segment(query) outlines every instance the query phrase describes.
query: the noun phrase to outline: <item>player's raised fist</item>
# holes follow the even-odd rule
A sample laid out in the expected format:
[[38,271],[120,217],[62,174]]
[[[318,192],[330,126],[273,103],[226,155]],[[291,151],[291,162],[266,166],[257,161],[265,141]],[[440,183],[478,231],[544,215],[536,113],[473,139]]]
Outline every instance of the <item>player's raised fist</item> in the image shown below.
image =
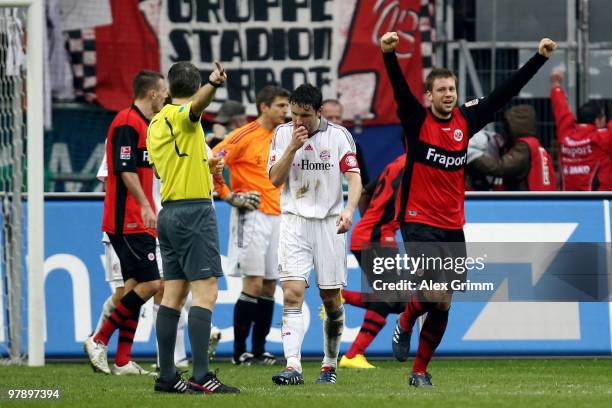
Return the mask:
[[209,82],[214,86],[221,86],[227,79],[227,75],[223,68],[219,62],[215,60],[214,63],[215,64],[215,68],[211,73],[209,77]]
[[539,42],[538,53],[540,54],[547,58],[549,58],[552,54],[556,48],[556,43],[552,40],[548,38],[544,38]]
[[387,32],[381,37],[380,42],[381,48],[384,53],[386,53],[391,52],[395,50],[399,42],[399,38],[397,33],[395,32]]

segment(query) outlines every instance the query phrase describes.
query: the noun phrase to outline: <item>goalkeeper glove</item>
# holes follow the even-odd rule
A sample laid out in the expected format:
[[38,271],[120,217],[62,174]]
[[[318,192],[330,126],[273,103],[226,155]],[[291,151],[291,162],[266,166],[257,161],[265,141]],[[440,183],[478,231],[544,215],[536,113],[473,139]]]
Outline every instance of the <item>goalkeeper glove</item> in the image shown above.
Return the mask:
[[249,191],[251,192],[230,193],[224,200],[234,207],[241,209],[254,210],[258,209],[260,202],[260,193],[257,191]]

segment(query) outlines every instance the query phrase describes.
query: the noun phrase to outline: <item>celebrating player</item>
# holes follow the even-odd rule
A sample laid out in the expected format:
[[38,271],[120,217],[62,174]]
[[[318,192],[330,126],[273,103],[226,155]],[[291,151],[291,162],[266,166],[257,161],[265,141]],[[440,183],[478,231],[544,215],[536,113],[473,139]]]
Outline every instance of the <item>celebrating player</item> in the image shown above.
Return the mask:
[[[394,51],[399,43],[399,35],[393,31],[383,35],[380,42],[386,68],[398,107],[397,113],[405,133],[407,145],[406,163],[398,202],[397,215],[404,242],[423,243],[410,246],[414,253],[423,253],[429,257],[449,256],[460,258],[466,257],[465,240],[462,228],[465,222],[464,213],[464,171],[469,138],[493,120],[493,115],[520,90],[549,58],[557,45],[551,40],[546,38],[540,41],[537,54],[499,86],[486,98],[472,100],[457,108],[456,76],[448,69],[434,68],[426,78],[426,95],[431,104],[431,109],[424,108],[412,93],[403,75]],[[422,291],[414,294],[398,320],[392,342],[394,356],[401,361],[407,360],[413,326],[417,318],[427,312],[427,316],[421,331],[419,345],[410,378],[410,384],[419,387],[432,387],[431,377],[427,371],[427,366],[445,331],[452,295],[451,291]],[[438,280],[465,279],[465,274],[455,274],[452,270],[446,277],[443,271],[425,271],[425,278]],[[445,246],[430,243],[456,243]]]
[[131,350],[141,306],[159,290],[161,284],[156,259],[155,233],[157,218],[152,194],[153,174],[147,158],[146,141],[148,124],[151,117],[161,110],[168,92],[165,80],[161,74],[151,71],[140,71],[133,80],[134,105],[119,112],[109,127],[106,146],[106,157],[113,158],[108,161],[108,169],[102,229],[107,235],[120,261],[125,294],[97,333],[85,341],[84,348],[95,371],[110,374],[107,359],[107,348],[109,340],[115,330],[119,329],[119,340],[113,374],[149,374],[131,360]]
[[[251,363],[274,364],[277,359],[270,353],[265,351],[265,341],[271,327],[274,307],[274,295],[278,273],[277,253],[280,222],[280,188],[273,185],[269,180],[266,166],[273,132],[277,125],[284,124],[287,113],[289,92],[277,86],[270,85],[263,88],[257,93],[256,102],[259,115],[256,120],[235,130],[213,149],[214,154],[223,158],[230,171],[231,192],[222,177],[215,177],[215,187],[220,197],[234,207],[231,214],[229,245],[229,275],[243,277],[243,287],[234,309],[234,364],[250,365]],[[246,341],[252,326],[252,353],[246,352]]]
[[[147,143],[149,158],[162,182],[161,192],[163,209],[159,213],[158,235],[165,274],[165,291],[157,317],[156,326],[159,351],[160,376],[153,387],[156,391],[174,393],[238,393],[239,389],[222,384],[214,373],[208,370],[208,352],[212,312],[218,293],[217,279],[223,275],[219,250],[216,216],[211,202],[212,192],[209,166],[220,160],[209,158],[206,151],[204,134],[200,121],[203,111],[213,99],[216,89],[224,83],[227,77],[221,65],[216,61],[216,69],[211,73],[207,84],[201,87],[200,71],[192,64],[187,62],[178,62],[170,68],[168,75],[172,104],[167,105],[154,117],[149,128]],[[189,312],[188,326],[193,362],[193,374],[189,381],[183,381],[174,364],[173,354],[176,340],[176,330],[181,308],[191,287],[192,293],[192,305]]]
[[[336,367],[344,321],[344,311],[340,296],[340,289],[346,285],[347,274],[345,233],[349,230],[361,191],[361,183],[352,135],[344,128],[328,122],[320,113],[322,98],[320,90],[310,84],[303,84],[293,91],[290,98],[292,122],[278,127],[273,137],[268,164],[269,178],[276,187],[284,186],[281,193],[281,222],[278,255],[278,266],[284,297],[282,332],[283,347],[288,367],[271,379],[277,384],[303,384],[301,361],[301,347],[304,336],[302,306],[310,272],[313,266],[317,276],[317,283],[326,313],[324,325],[324,357],[317,383],[332,384],[336,382]],[[349,188],[347,206],[343,205],[342,174],[347,178]]]

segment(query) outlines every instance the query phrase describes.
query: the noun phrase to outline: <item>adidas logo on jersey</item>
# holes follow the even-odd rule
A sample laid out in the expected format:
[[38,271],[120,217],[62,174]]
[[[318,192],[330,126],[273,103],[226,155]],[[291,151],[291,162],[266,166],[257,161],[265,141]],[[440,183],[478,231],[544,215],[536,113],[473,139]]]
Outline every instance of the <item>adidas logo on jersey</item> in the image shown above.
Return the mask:
[[300,167],[303,170],[326,170],[324,171],[330,170],[333,166],[332,164],[328,162],[324,163],[320,162],[311,162],[311,161],[307,159],[303,159],[301,162]]
[[307,151],[311,151],[313,150],[312,145],[308,144],[308,146],[307,144],[304,150]]

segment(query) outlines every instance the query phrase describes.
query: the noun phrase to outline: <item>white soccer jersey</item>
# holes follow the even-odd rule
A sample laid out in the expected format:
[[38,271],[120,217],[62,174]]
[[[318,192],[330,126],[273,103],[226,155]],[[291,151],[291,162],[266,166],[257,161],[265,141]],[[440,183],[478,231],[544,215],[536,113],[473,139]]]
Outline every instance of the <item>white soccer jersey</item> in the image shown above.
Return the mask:
[[[298,215],[307,218],[323,219],[330,216],[339,215],[344,207],[342,185],[342,173],[351,172],[359,173],[355,146],[352,136],[344,127],[329,122],[322,116],[319,128],[295,154],[291,169],[287,180],[281,193],[281,212]],[[273,137],[268,164],[268,171],[280,159],[291,142],[293,130],[293,122],[278,126]]]

